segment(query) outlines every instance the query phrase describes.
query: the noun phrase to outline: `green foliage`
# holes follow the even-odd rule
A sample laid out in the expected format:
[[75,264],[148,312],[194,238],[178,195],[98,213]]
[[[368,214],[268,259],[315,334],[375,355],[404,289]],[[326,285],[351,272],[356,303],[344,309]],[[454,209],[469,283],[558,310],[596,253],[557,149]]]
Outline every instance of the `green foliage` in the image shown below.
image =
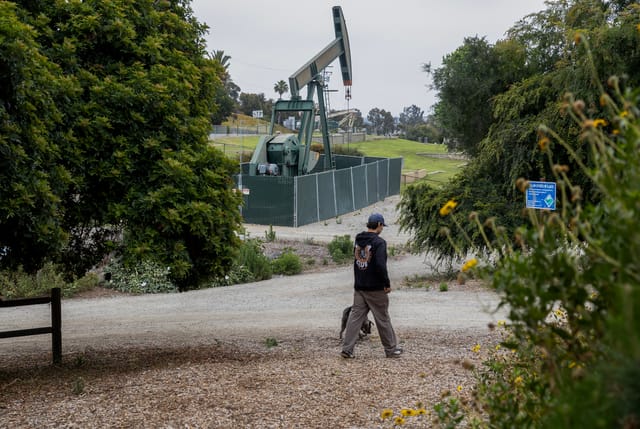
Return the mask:
[[276,233],[273,229],[273,225],[269,225],[269,229],[266,231],[265,232],[265,240],[268,242],[274,242],[276,239]]
[[8,299],[15,298],[32,297],[49,295],[52,288],[60,288],[64,295],[67,286],[66,282],[55,264],[48,262],[40,269],[35,273],[26,273],[21,266],[14,270],[8,270],[0,271],[0,294]]
[[[640,385],[635,378],[640,358],[640,267],[637,256],[640,252],[640,232],[637,227],[638,198],[637,189],[640,176],[640,91],[621,90],[618,77],[609,78],[609,90],[602,93],[601,104],[607,113],[605,118],[590,118],[584,108],[584,103],[568,96],[564,113],[582,128],[583,144],[590,155],[588,164],[563,136],[545,126],[540,127],[542,151],[552,165],[551,171],[559,187],[559,209],[557,213],[528,210],[529,226],[518,228],[515,235],[516,248],[508,246],[510,239],[493,224],[496,241],[486,243],[499,255],[487,276],[502,298],[501,305],[508,309],[514,337],[504,343],[516,353],[511,359],[486,361],[487,370],[480,374],[480,398],[495,427],[565,427],[578,424],[582,427],[613,427],[625,422],[635,422],[639,419]],[[557,159],[564,159],[568,153],[599,194],[598,204],[582,200],[583,188],[575,183],[567,165],[555,163]],[[524,190],[528,184],[522,178],[517,187]]]
[[448,284],[444,282],[441,282],[439,286],[439,290],[440,292],[444,292],[448,291]]
[[216,287],[227,286],[236,284],[249,283],[255,281],[254,274],[245,266],[235,263],[232,267],[228,274],[216,278],[209,284],[206,286],[212,287]]
[[271,261],[272,269],[274,274],[292,275],[299,274],[302,270],[302,264],[299,256],[291,251],[285,251],[278,257]]
[[267,337],[265,340],[265,344],[267,348],[271,348],[276,347],[278,346],[278,342],[276,338],[271,337]]
[[163,293],[178,292],[177,287],[171,282],[170,275],[170,267],[163,266],[156,262],[149,260],[143,260],[133,267],[124,266],[120,260],[112,260],[104,269],[105,276],[110,279],[105,283],[105,287],[128,293],[142,294],[147,293]]
[[64,246],[68,233],[62,225],[66,207],[61,198],[68,188],[72,180],[62,154],[65,148],[61,141],[51,137],[57,134],[66,136],[62,126],[63,116],[61,98],[73,96],[74,84],[52,60],[44,56],[38,42],[39,32],[20,19],[22,10],[12,2],[0,2],[0,183],[0,267],[16,268],[21,265],[25,271],[33,273]]
[[269,279],[272,277],[272,268],[269,259],[264,255],[261,242],[256,239],[250,239],[242,242],[239,253],[238,259],[235,265],[241,267],[245,267],[252,275],[252,281],[257,281]]
[[334,262],[341,264],[349,262],[353,260],[353,250],[354,244],[352,240],[349,235],[343,235],[341,236],[335,236],[328,245],[329,254],[330,254]]
[[185,290],[229,271],[239,242],[234,235],[242,222],[237,208],[242,198],[234,192],[230,176],[238,167],[207,144],[211,118],[226,108],[225,69],[221,62],[208,56],[203,42],[206,26],[196,21],[187,1],[157,2],[119,0],[110,2],[3,2],[0,34],[5,34],[0,50],[0,107],[0,146],[14,164],[1,166],[5,191],[0,194],[0,247],[6,254],[0,261],[4,267],[22,264],[27,271],[35,271],[45,258],[65,264],[68,278],[82,274],[119,245],[125,264],[133,268],[140,259],[154,259],[171,268],[171,280]]
[[83,377],[79,377],[75,378],[72,384],[72,393],[75,395],[80,395],[84,393],[85,391],[85,382]]
[[337,155],[354,156],[361,157],[365,156],[360,149],[350,144],[347,145],[343,144],[338,145],[333,145],[332,150],[333,154]]
[[432,71],[430,65],[425,66],[425,71],[433,75],[433,88],[438,91],[440,101],[435,105],[435,117],[444,130],[445,136],[449,138],[451,148],[463,151],[473,156],[479,153],[479,145],[485,136],[492,122],[492,108],[491,101],[493,97],[507,90],[509,86],[525,77],[527,72],[524,50],[515,43],[506,41],[491,45],[485,39],[477,37],[465,37],[463,45],[443,59],[443,66]]
[[[602,4],[586,1],[571,1],[550,3],[546,11],[528,17],[516,25],[505,40],[493,46],[486,46],[491,55],[498,58],[498,64],[510,67],[521,62],[520,56],[525,55],[523,73],[520,77],[507,70],[506,76],[512,75],[511,84],[498,91],[492,91],[491,101],[469,113],[484,112],[491,106],[491,114],[481,128],[485,130],[480,139],[477,156],[449,183],[439,189],[425,184],[412,185],[403,195],[400,223],[415,235],[414,245],[421,251],[434,250],[449,256],[455,253],[454,246],[463,252],[473,247],[484,247],[484,240],[473,223],[465,221],[473,211],[482,219],[493,218],[511,235],[527,220],[520,215],[524,204],[522,195],[515,186],[516,178],[522,177],[532,180],[551,180],[554,176],[543,155],[535,149],[538,138],[535,127],[542,123],[562,134],[569,145],[586,165],[592,164],[592,155],[582,143],[582,128],[557,109],[559,101],[568,90],[583,100],[586,114],[596,118],[604,112],[600,102],[602,82],[597,76],[624,75],[625,85],[639,85],[639,75],[635,72],[640,66],[639,33],[636,27],[639,18],[637,5],[629,3],[614,9],[613,3]],[[582,187],[584,198],[594,203],[601,197],[575,159],[565,151],[557,153],[556,163],[566,165],[574,172],[573,183]],[[451,234],[453,245],[440,232],[443,225],[438,209],[450,199],[460,203],[456,210],[459,221],[470,242],[461,234]],[[474,67],[466,45],[451,58],[462,68],[462,76]],[[583,40],[593,40],[590,51],[584,49],[585,43],[576,44],[573,37],[579,30]],[[457,114],[457,123],[472,124],[475,117]],[[495,76],[485,76],[487,80],[480,82],[482,88],[490,88]],[[462,92],[459,98],[470,105]]]

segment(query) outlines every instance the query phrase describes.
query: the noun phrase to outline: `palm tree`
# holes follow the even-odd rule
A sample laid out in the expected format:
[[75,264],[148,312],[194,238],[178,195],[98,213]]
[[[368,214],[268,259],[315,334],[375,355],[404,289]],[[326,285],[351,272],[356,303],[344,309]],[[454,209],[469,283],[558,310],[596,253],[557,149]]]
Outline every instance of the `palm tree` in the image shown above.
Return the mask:
[[212,52],[212,58],[218,61],[223,67],[227,72],[230,65],[230,62],[231,56],[225,54],[224,50],[216,50]]
[[288,84],[283,80],[281,80],[276,83],[274,87],[274,91],[279,94],[279,99],[281,99],[283,94],[289,91],[289,89]]

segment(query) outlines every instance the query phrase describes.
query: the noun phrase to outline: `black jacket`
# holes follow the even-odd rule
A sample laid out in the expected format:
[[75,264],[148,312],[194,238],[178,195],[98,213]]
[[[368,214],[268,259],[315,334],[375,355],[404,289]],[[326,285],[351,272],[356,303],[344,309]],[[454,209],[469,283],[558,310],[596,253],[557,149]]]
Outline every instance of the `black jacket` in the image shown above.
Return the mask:
[[390,282],[387,269],[387,258],[386,241],[380,237],[375,233],[366,231],[356,235],[354,250],[354,286],[356,290],[370,291],[379,290],[390,287]]

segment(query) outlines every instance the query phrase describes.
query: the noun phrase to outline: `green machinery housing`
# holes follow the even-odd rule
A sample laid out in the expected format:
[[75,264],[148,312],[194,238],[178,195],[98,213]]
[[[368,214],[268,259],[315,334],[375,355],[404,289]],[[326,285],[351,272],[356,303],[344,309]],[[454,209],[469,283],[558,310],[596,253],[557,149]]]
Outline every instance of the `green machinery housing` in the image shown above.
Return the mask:
[[[364,189],[349,189],[351,204],[339,204],[336,186],[344,188],[347,184],[337,184],[334,179],[321,181],[322,189],[316,189],[312,194],[301,183],[309,183],[310,177],[303,181],[301,177],[336,171],[339,167],[351,168],[378,162],[382,159],[347,157],[336,165],[336,156],[332,154],[324,96],[325,83],[321,72],[334,61],[339,58],[341,76],[346,89],[346,94],[350,94],[352,75],[350,48],[346,25],[341,7],[335,6],[332,10],[335,39],[294,73],[289,79],[290,100],[279,100],[274,103],[270,124],[269,135],[261,136],[250,162],[242,165],[242,170],[236,181],[244,196],[243,215],[245,222],[263,224],[297,226],[336,216],[345,210],[356,210],[399,192],[401,160],[386,164],[382,169],[387,183],[392,186],[378,186],[383,182],[369,170],[367,178],[375,181],[376,194],[373,202],[369,192]],[[301,116],[300,125],[297,133],[274,134],[274,126],[279,114],[288,112]],[[315,216],[299,216],[300,212],[307,212],[305,204],[317,205],[319,194],[333,194],[335,210],[321,214],[318,209]],[[324,155],[311,150],[312,137],[317,118],[322,136]],[[356,203],[355,192],[365,192],[369,195],[361,203]],[[299,94],[306,85],[307,91],[305,99]],[[349,180],[353,188],[358,180]],[[368,189],[368,183],[359,183]]]

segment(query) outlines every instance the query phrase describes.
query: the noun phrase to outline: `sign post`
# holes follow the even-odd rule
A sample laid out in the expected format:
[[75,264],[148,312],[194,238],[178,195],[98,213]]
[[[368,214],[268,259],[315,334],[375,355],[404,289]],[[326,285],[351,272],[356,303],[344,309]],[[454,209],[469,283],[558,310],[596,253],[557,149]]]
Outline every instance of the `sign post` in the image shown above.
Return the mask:
[[526,208],[529,208],[545,210],[556,210],[556,182],[529,181],[529,186],[526,191]]

